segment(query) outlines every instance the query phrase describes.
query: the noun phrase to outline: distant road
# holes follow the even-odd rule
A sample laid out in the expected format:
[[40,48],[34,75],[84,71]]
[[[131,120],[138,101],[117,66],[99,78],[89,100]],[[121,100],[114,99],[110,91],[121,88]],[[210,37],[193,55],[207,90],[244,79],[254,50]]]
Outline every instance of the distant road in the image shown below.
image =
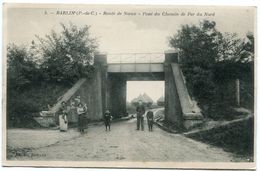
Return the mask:
[[158,108],[152,109],[152,110],[154,114],[154,118],[159,117],[158,115],[159,115],[163,113],[164,115],[164,107],[160,107],[162,108]]
[[[153,111],[155,118],[157,114],[157,113],[165,109],[163,108],[165,107],[159,107],[161,108],[147,109],[146,108],[145,117],[148,111]],[[132,113],[134,114],[128,114],[130,115],[134,115],[134,117],[136,117],[136,113]]]

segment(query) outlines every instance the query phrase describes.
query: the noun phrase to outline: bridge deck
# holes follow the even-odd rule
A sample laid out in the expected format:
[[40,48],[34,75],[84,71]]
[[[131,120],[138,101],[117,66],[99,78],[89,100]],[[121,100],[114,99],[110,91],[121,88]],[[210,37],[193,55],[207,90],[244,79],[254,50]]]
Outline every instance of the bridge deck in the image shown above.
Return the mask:
[[109,63],[108,66],[107,71],[111,73],[129,72],[164,72],[164,64],[162,63]]

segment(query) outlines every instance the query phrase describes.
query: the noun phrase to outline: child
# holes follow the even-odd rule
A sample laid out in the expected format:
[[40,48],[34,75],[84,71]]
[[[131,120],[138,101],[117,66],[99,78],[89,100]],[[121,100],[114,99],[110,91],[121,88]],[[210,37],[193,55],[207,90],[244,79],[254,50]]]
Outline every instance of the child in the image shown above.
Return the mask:
[[152,111],[149,111],[146,116],[147,116],[147,119],[149,131],[152,131],[153,129],[153,120],[154,116]]
[[106,132],[108,127],[110,132],[110,122],[112,117],[111,114],[108,109],[107,109],[104,115],[104,119],[106,130]]

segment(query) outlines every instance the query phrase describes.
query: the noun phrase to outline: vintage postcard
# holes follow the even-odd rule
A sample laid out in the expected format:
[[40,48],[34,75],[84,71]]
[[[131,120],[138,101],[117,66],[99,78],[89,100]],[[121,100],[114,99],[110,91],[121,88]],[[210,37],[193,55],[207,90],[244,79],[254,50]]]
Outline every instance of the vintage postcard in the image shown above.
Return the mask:
[[3,3],[3,10],[3,115],[3,166],[79,167],[126,168],[243,169],[255,169],[255,82],[256,6],[215,6],[127,5],[47,4],[27,4]]

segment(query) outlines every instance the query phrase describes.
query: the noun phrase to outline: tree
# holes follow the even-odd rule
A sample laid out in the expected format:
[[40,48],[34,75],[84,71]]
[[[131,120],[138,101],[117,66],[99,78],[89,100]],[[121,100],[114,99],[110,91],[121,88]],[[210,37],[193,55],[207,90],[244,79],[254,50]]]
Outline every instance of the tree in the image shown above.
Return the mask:
[[247,34],[245,39],[238,38],[238,35],[235,33],[224,33],[224,34],[220,36],[220,39],[218,47],[218,57],[217,61],[227,61],[235,63],[236,62],[243,63],[247,63],[253,61],[254,57],[254,36],[251,32],[247,33]]
[[248,32],[246,36],[246,39],[242,42],[241,47],[243,48],[241,48],[242,50],[240,54],[240,61],[242,62],[249,63],[247,62],[252,62],[254,59],[254,37],[253,33],[249,32]]
[[185,77],[187,82],[187,86],[191,94],[202,103],[205,102],[211,101],[211,99],[214,94],[214,83],[212,79],[213,76],[211,70],[213,65],[215,64],[218,57],[218,44],[220,40],[221,35],[222,34],[215,29],[216,23],[213,21],[206,21],[201,22],[199,26],[191,25],[183,25],[176,35],[170,38],[170,46],[179,49],[179,55]]
[[43,38],[37,36],[38,42],[32,41],[31,46],[19,46],[12,44],[8,46],[7,53],[7,101],[8,125],[15,123],[16,126],[24,126],[28,125],[28,121],[33,121],[32,117],[40,111],[45,109],[48,104],[52,104],[77,80],[81,77],[89,77],[94,69],[93,64],[93,55],[97,48],[95,39],[92,39],[89,34],[89,26],[85,26],[81,28],[77,28],[75,25],[71,24],[68,27],[61,23],[62,29],[60,33],[53,31],[50,34]]
[[88,77],[93,70],[93,56],[96,51],[97,47],[96,40],[90,37],[89,30],[90,26],[86,26],[79,28],[71,23],[67,26],[61,23],[62,30],[59,34],[52,30],[51,33],[44,38],[37,37],[39,41],[39,45],[43,53],[43,61],[42,66],[43,72],[45,79],[50,81],[57,82],[64,82],[72,84],[81,77]]
[[211,66],[216,60],[218,53],[218,43],[220,34],[215,28],[216,23],[212,21],[212,22],[206,20],[202,22],[201,22],[199,26],[191,25],[192,26],[187,25],[183,25],[179,31],[178,30],[177,34],[170,38],[170,46],[177,48],[181,51],[179,53],[180,55],[180,62],[185,66],[199,66],[203,68],[207,68]]
[[9,89],[13,89],[19,91],[31,84],[33,81],[37,80],[37,70],[35,66],[35,64],[29,57],[28,51],[23,47],[19,47],[13,44],[12,44],[8,46],[7,51],[7,79],[8,87]]
[[228,61],[235,62],[240,60],[239,57],[240,54],[242,49],[241,48],[242,40],[238,38],[237,34],[235,33],[225,33],[220,35],[220,40],[218,46],[218,54],[217,61]]
[[31,103],[26,103],[29,101],[21,96],[23,92],[31,88],[31,86],[39,80],[38,68],[36,68],[36,64],[32,61],[28,51],[25,47],[21,46],[20,47],[13,44],[9,44],[7,48],[7,113],[8,111],[7,120],[8,126],[11,120],[24,117],[28,114],[36,111],[35,105]]
[[[223,97],[228,86],[228,84],[238,78],[244,79],[252,76],[252,63],[254,56],[254,35],[248,32],[246,39],[242,39],[238,38],[237,34],[231,33],[225,33],[223,34],[216,29],[216,22],[205,20],[198,25],[183,25],[173,37],[171,37],[169,42],[171,46],[179,50],[180,63],[187,82],[187,87],[193,98],[197,99],[202,109],[206,104],[208,110],[204,110],[204,113],[216,115],[214,109],[216,104],[222,107],[218,107],[222,110],[230,105],[230,100],[224,101],[222,97]],[[246,84],[251,85],[251,82],[247,80]],[[227,114],[224,111],[223,114]],[[220,98],[218,98],[220,94]]]

